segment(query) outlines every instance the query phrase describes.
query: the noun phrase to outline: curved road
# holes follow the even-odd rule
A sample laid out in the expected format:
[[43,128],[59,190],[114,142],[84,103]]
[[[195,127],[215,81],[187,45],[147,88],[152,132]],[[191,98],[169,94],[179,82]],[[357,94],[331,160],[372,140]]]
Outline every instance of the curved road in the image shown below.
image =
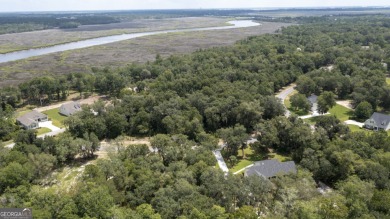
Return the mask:
[[292,84],[286,87],[275,96],[280,99],[281,99],[282,103],[284,106],[286,110],[285,115],[287,117],[288,117],[292,114],[291,113],[286,107],[284,104],[284,100],[292,93],[294,92],[294,90],[295,84]]

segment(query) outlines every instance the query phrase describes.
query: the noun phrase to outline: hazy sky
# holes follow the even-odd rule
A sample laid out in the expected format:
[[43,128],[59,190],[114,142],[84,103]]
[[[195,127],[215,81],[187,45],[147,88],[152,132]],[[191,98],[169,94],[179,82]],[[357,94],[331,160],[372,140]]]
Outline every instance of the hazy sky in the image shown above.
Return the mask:
[[336,6],[390,6],[390,0],[0,0],[0,11],[56,11],[79,10],[115,10],[138,9],[172,9],[195,8],[253,8],[276,7],[318,7],[325,6],[329,7]]

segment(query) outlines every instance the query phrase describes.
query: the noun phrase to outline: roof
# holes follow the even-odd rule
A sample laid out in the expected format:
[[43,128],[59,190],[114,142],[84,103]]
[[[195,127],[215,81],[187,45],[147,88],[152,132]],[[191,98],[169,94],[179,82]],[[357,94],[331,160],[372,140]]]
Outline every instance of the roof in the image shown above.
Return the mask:
[[40,119],[46,119],[47,117],[48,116],[44,114],[37,111],[32,111],[25,114],[24,115],[17,118],[17,121],[25,126],[29,126],[34,123],[38,121]]
[[313,94],[307,98],[311,103],[312,104],[313,104],[317,103],[318,98],[319,97],[315,95]]
[[378,128],[386,129],[389,125],[390,121],[390,116],[385,114],[374,112],[372,116],[371,115],[370,119],[374,120]]
[[254,175],[254,174],[268,178],[275,176],[279,174],[294,173],[296,173],[296,167],[294,162],[292,161],[284,162],[280,162],[277,160],[274,159],[270,160],[266,160],[255,162],[254,165],[249,168],[245,172],[247,176]]
[[70,103],[66,103],[61,106],[61,108],[63,108],[68,112],[66,113],[73,114],[76,112],[81,111],[81,106],[79,102],[68,102]]

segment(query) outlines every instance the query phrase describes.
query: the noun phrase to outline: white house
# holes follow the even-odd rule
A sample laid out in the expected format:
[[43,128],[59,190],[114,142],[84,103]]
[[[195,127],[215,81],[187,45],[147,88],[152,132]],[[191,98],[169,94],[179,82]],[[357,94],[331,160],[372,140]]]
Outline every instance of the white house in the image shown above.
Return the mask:
[[386,131],[390,129],[390,116],[388,115],[383,114],[375,112],[374,112],[372,116],[368,119],[365,121],[364,126],[365,128],[375,130],[384,130]]
[[59,112],[60,110],[60,114],[67,116],[70,116],[82,110],[79,102],[68,102],[70,103],[62,104],[61,106]]

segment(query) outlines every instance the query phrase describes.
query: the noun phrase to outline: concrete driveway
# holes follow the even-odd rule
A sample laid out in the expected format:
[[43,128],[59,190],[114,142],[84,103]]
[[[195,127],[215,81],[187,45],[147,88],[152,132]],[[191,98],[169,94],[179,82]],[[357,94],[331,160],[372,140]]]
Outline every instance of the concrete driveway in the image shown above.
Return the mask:
[[48,128],[52,131],[56,131],[60,130],[60,128],[56,126],[55,127],[52,123],[52,121],[47,121],[45,122],[39,122],[39,127],[43,127]]
[[355,125],[361,127],[363,127],[364,123],[359,122],[352,120],[348,120],[344,122],[344,123],[348,125],[348,124],[351,125]]
[[221,170],[226,173],[230,171],[229,170],[221,154],[220,150],[214,150],[213,153],[216,158],[218,163]]

